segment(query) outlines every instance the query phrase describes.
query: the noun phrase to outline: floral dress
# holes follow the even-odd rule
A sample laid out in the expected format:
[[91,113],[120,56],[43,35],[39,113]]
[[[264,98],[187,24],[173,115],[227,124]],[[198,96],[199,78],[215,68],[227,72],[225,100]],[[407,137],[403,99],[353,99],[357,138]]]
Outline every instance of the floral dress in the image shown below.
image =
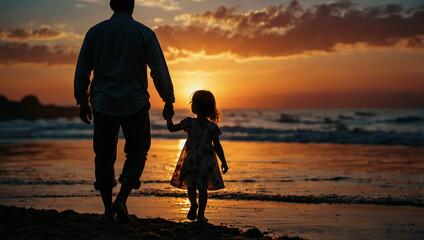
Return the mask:
[[181,126],[188,136],[187,140],[183,148],[177,163],[177,165],[171,180],[171,185],[180,188],[185,189],[189,187],[196,187],[200,190],[217,190],[225,187],[223,181],[215,152],[212,143],[213,138],[222,134],[217,124],[210,122],[207,126],[202,128],[197,122],[196,119],[188,117],[181,121]]

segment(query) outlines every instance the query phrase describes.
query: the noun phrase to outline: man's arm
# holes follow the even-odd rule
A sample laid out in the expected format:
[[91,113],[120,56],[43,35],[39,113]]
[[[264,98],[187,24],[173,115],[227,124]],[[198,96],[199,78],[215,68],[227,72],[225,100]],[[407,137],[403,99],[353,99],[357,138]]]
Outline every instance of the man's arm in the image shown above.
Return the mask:
[[90,84],[90,79],[91,73],[93,69],[93,64],[91,48],[89,38],[89,33],[87,33],[82,46],[80,52],[76,68],[75,76],[74,81],[74,96],[78,105],[80,105],[80,117],[83,122],[90,124],[92,119],[92,115],[88,100],[89,98],[88,88]]
[[169,114],[174,115],[173,109],[172,105],[175,101],[173,86],[172,82],[165,59],[159,43],[155,35],[152,31],[152,36],[147,45],[145,49],[146,53],[146,61],[151,71],[150,75],[151,75],[157,91],[165,103],[164,110],[164,114],[169,115]]

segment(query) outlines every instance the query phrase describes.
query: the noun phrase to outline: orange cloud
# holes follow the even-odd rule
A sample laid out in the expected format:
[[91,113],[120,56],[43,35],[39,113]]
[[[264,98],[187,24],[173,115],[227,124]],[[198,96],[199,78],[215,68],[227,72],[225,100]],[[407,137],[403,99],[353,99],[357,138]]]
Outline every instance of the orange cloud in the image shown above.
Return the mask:
[[158,27],[155,31],[160,39],[164,49],[173,49],[173,53],[169,56],[173,59],[178,58],[175,54],[176,50],[184,50],[190,52],[203,52],[207,55],[214,55],[222,53],[231,53],[242,58],[262,56],[271,57],[291,56],[315,51],[328,52],[335,52],[339,44],[348,45],[363,44],[370,47],[394,47],[406,42],[403,47],[412,48],[424,48],[424,8],[404,10],[401,5],[394,4],[378,7],[358,8],[348,0],[334,3],[319,4],[307,9],[302,8],[298,1],[294,0],[289,5],[270,6],[265,9],[243,13],[236,13],[234,8],[221,7],[215,12],[206,12],[202,14],[184,14],[176,17],[176,20],[184,22],[184,27],[171,26],[167,25]]
[[20,41],[33,40],[50,40],[60,38],[64,36],[64,32],[60,31],[51,30],[50,28],[44,27],[39,30],[28,30],[18,29],[0,30],[0,40],[16,40]]
[[7,42],[5,43],[0,43],[0,64],[4,65],[23,64],[27,63],[34,64],[58,65],[69,64],[75,64],[77,57],[77,53],[68,50],[61,46],[57,46],[50,48],[45,45],[36,45],[32,46],[26,43]]
[[[222,54],[235,56],[239,59],[250,59],[254,57],[281,57],[292,56],[314,52],[336,52],[340,50],[339,46],[352,46],[353,50],[357,45],[372,47],[400,47],[412,49],[424,49],[424,7],[405,10],[401,5],[393,4],[377,7],[359,8],[350,1],[346,1],[318,4],[307,9],[303,8],[297,0],[293,0],[289,5],[270,6],[261,10],[251,10],[245,13],[237,13],[235,8],[220,7],[214,12],[208,11],[202,14],[184,14],[176,17],[176,21],[181,21],[184,26],[175,26],[163,25],[155,29],[168,60],[172,60],[192,57],[196,54],[204,56],[218,56]],[[75,64],[76,55],[75,51],[68,51],[61,47],[50,48],[45,45],[34,46],[9,42],[0,43],[0,64],[39,63],[51,65],[60,64]],[[38,30],[24,30],[20,29],[0,30],[0,40],[16,40],[21,41],[59,38],[66,34],[60,31],[55,31],[45,27]]]

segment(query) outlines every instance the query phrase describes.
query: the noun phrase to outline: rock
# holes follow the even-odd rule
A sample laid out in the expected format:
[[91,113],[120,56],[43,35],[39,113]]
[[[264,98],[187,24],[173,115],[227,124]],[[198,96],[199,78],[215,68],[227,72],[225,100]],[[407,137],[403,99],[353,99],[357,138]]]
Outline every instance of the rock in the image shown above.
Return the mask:
[[260,230],[256,228],[252,228],[252,229],[247,230],[244,234],[245,237],[250,238],[259,238],[264,237],[264,236]]

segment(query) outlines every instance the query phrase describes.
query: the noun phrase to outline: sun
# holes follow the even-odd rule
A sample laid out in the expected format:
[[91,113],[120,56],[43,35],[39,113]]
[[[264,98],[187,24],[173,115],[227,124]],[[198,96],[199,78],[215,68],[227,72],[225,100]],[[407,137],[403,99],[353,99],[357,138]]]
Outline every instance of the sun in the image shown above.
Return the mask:
[[192,94],[196,91],[205,89],[205,86],[201,83],[203,82],[195,81],[187,81],[186,83],[187,85],[183,87],[182,91],[180,92],[182,95],[182,99],[185,99],[187,103],[190,102]]
[[187,91],[187,96],[191,97],[191,96],[195,91],[199,90],[203,90],[205,88],[198,86],[192,86],[188,88]]

